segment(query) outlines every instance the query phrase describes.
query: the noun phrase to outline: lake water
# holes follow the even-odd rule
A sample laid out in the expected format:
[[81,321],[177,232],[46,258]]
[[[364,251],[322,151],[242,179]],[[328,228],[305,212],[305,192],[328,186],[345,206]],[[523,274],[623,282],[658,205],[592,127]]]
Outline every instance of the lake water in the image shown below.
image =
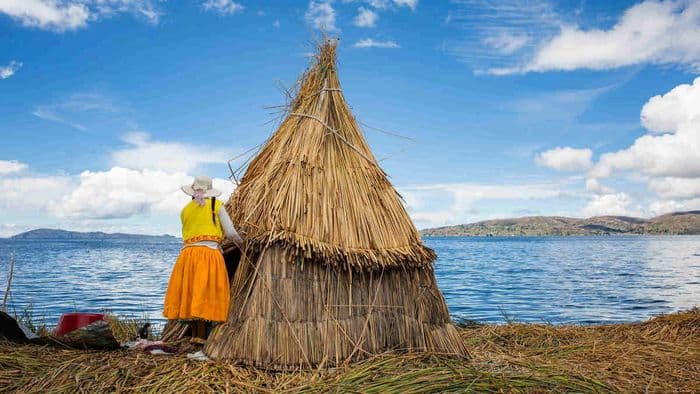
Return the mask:
[[[700,304],[700,236],[622,236],[618,237],[507,237],[429,238],[424,241],[437,252],[436,277],[454,318],[491,322],[502,322],[512,319],[525,322],[579,323],[585,324],[641,321],[654,315],[687,309]],[[35,319],[55,324],[60,314],[76,310],[89,312],[109,310],[121,316],[138,317],[146,316],[162,323],[161,308],[170,272],[180,248],[179,242],[0,240],[0,295],[5,289],[11,251],[16,253],[15,276],[10,294],[10,311],[20,312],[30,305]]]

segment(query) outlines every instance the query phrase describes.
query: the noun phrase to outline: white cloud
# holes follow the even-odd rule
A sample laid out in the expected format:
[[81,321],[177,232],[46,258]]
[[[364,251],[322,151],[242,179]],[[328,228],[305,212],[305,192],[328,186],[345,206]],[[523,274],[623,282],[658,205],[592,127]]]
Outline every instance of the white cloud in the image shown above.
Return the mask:
[[700,116],[700,76],[693,81],[692,85],[686,84],[682,84],[674,88],[666,94],[652,97],[643,107],[641,113],[641,122],[644,127],[653,132],[675,132],[682,124],[690,121]]
[[6,79],[14,75],[19,68],[21,68],[23,64],[20,62],[13,60],[6,66],[4,66],[0,67],[0,79]]
[[69,194],[50,203],[49,210],[52,215],[63,218],[80,218],[103,219],[124,218],[136,215],[148,213],[156,207],[163,211],[172,211],[177,209],[177,204],[172,204],[173,200],[180,200],[182,206],[187,199],[178,187],[192,181],[185,173],[167,173],[162,171],[144,170],[134,170],[118,167],[112,167],[109,171],[97,172],[86,171],[80,174],[78,184]]
[[483,40],[484,44],[503,54],[510,54],[526,46],[531,40],[527,34],[519,33],[515,34],[507,31],[501,31],[494,35],[486,37]]
[[59,103],[54,105],[53,107],[57,107],[63,109],[68,109],[76,111],[98,111],[114,113],[120,111],[113,99],[98,93],[86,92],[72,94]]
[[23,176],[19,177],[0,177],[0,184],[0,211],[4,217],[8,213],[1,211],[24,212],[26,211],[31,212],[43,209],[48,201],[54,198],[58,198],[68,192],[71,187],[71,179],[67,176]]
[[[401,7],[407,7],[412,10],[416,10],[419,0],[366,0],[362,2],[364,2],[375,8],[380,9],[386,9],[392,6]],[[354,0],[345,0],[349,2]]]
[[577,26],[562,26],[560,33],[540,46],[530,61],[523,67],[510,69],[505,73],[518,72],[585,69],[602,70],[640,64],[677,64],[690,66],[696,69],[700,67],[700,1],[663,1],[647,0],[629,8],[615,25],[608,30],[596,29],[585,30]]
[[[691,85],[680,85],[664,95],[652,97],[644,106],[641,114],[642,124],[652,132],[639,138],[629,147],[619,151],[603,154],[589,173],[590,177],[600,178],[613,176],[616,172],[627,171],[639,173],[646,176],[657,177],[700,178],[700,119],[698,107],[700,103],[700,77]],[[653,134],[659,132],[667,132],[661,135]]]
[[611,188],[604,185],[600,184],[599,180],[595,178],[588,178],[585,182],[585,187],[588,191],[599,194],[611,194],[615,192],[615,190]]
[[419,1],[417,0],[393,0],[393,3],[398,6],[404,6],[410,8],[411,10],[415,10],[417,6]]
[[244,6],[232,0],[206,0],[202,5],[205,10],[210,11],[214,11],[222,15],[232,15],[243,10]]
[[[80,174],[77,186],[68,194],[49,203],[48,209],[51,214],[60,218],[79,219],[114,219],[153,214],[164,214],[173,215],[177,213],[190,198],[181,191],[180,186],[192,182],[192,176],[177,172],[173,173],[149,169],[135,170],[119,167],[114,167],[107,171],[96,172],[86,171]],[[227,199],[233,189],[233,183],[222,179],[215,179],[215,186],[223,192],[221,198]]]
[[309,3],[305,16],[306,22],[314,28],[328,32],[336,32],[339,30],[336,26],[336,12],[332,6],[332,0],[319,0],[321,1],[311,0]]
[[15,160],[0,160],[0,176],[6,175],[22,171],[26,169],[27,165],[23,163],[19,162]]
[[38,107],[31,113],[35,116],[42,119],[55,122],[64,124],[81,131],[86,131],[88,128],[78,123],[67,120],[50,109],[45,107]]
[[648,209],[653,216],[663,215],[662,214],[683,210],[684,205],[676,201],[672,200],[659,200],[651,202]]
[[586,217],[612,215],[616,215],[637,216],[641,215],[639,210],[631,211],[629,207],[632,202],[629,196],[626,193],[620,192],[619,193],[598,195],[594,195],[583,210],[583,215]]
[[222,164],[234,156],[234,152],[228,153],[224,150],[217,147],[198,145],[189,145],[177,142],[169,142],[153,141],[148,133],[136,132],[123,135],[123,139],[129,146],[112,153],[112,165],[133,169],[143,169],[160,170],[170,172],[188,172],[194,170],[203,164],[217,163]]
[[[0,215],[4,217],[20,212],[35,215],[40,211],[50,215],[41,220],[45,222],[48,217],[61,218],[60,227],[65,228],[80,228],[80,221],[88,220],[127,219],[137,217],[163,217],[168,218],[175,217],[190,198],[181,191],[180,187],[191,182],[193,177],[184,173],[144,169],[137,170],[120,167],[114,167],[106,171],[85,171],[76,177],[65,175],[29,175],[0,177]],[[214,187],[222,191],[221,199],[226,201],[235,187],[230,181],[214,177]],[[2,232],[13,232],[8,227]],[[138,227],[135,221],[132,227]]]
[[679,127],[674,134],[654,135],[645,135],[639,138],[629,147],[622,150],[601,155],[599,160],[589,172],[588,176],[597,178],[610,177],[616,172],[625,171],[637,172],[647,176],[660,177],[700,177],[700,119],[690,122],[686,122]]
[[596,99],[614,87],[613,85],[603,87],[573,90],[565,90],[555,91],[532,95],[514,101],[507,106],[512,110],[519,113],[535,115],[538,120],[555,121],[559,122],[564,121],[575,121],[577,117],[583,114]]
[[79,126],[65,119],[67,117],[71,117],[75,116],[79,113],[90,112],[100,112],[113,114],[120,111],[116,104],[108,97],[94,93],[74,93],[54,103],[38,105],[33,112],[33,115],[43,119],[68,124],[76,128],[85,129],[83,126]]
[[80,0],[84,3],[89,4],[93,10],[93,14],[92,19],[96,20],[105,17],[109,17],[121,13],[130,13],[144,19],[148,22],[154,24],[158,23],[162,12],[152,3],[166,0]]
[[4,0],[0,2],[0,11],[19,21],[26,26],[58,31],[73,30],[86,26],[90,16],[90,9],[84,4],[76,2],[59,2],[51,0]]
[[684,0],[646,0],[630,6],[611,27],[582,27],[580,12],[555,6],[555,2],[544,0],[470,0],[455,2],[456,8],[450,10],[446,18],[452,31],[463,33],[453,36],[442,45],[444,49],[464,62],[473,65],[476,74],[508,75],[531,72],[564,71],[581,69],[604,70],[628,66],[652,64],[665,65],[678,65],[700,71],[700,2]]
[[[177,233],[177,214],[189,199],[181,190],[180,186],[191,183],[193,175],[183,170],[193,170],[200,164],[213,161],[221,153],[203,146],[187,146],[179,143],[151,141],[147,134],[132,134],[125,137],[132,147],[114,153],[114,161],[131,161],[134,168],[115,166],[105,171],[85,171],[78,175],[39,175],[26,172],[27,164],[12,160],[0,160],[0,217],[4,218],[0,226],[0,234],[9,235],[32,228],[41,227],[57,227],[82,231],[89,230],[137,232],[142,233]],[[214,178],[214,187],[222,191],[221,200],[227,200],[234,188],[233,183],[226,179]],[[187,164],[173,164],[179,159]],[[205,158],[205,151],[214,156]],[[139,162],[133,162],[142,155]]]
[[627,148],[601,155],[597,163],[588,171],[586,183],[588,190],[603,194],[591,202],[591,210],[606,204],[619,210],[625,198],[600,185],[599,178],[626,178],[638,182],[646,182],[646,188],[659,198],[649,203],[646,213],[650,215],[656,215],[676,210],[698,209],[700,198],[700,114],[698,107],[700,103],[700,77],[691,84],[680,85],[663,95],[654,96],[644,105],[640,116],[642,125],[650,132],[638,138]]
[[391,40],[385,41],[376,41],[370,38],[366,38],[368,39],[363,39],[355,43],[352,47],[361,48],[398,48],[400,47],[396,42]]
[[648,211],[652,216],[656,216],[668,213],[683,211],[700,210],[700,198],[691,199],[682,201],[670,200],[661,200],[653,201],[649,206]]
[[44,208],[46,203],[49,199],[62,195],[70,190],[71,180],[69,176],[60,175],[52,176],[31,175],[24,174],[29,165],[15,160],[0,160],[0,206],[0,216],[5,224],[9,213],[26,212],[34,213]]
[[89,22],[120,13],[131,13],[144,18],[151,23],[157,23],[161,14],[153,5],[150,0],[24,0],[1,0],[0,5],[0,12],[5,14],[18,21],[24,26],[59,32],[74,30],[85,27]]
[[275,28],[279,29],[281,25],[279,19],[276,19],[272,24]]
[[83,131],[89,129],[79,119],[83,119],[86,113],[109,115],[111,119],[115,113],[121,112],[121,110],[111,98],[95,93],[77,93],[69,96],[60,101],[49,104],[40,105],[36,107],[32,114],[37,117],[46,120],[64,124],[76,129]]
[[649,188],[660,196],[665,199],[685,199],[700,198],[700,178],[681,178],[667,177],[665,178],[654,178],[650,179],[648,184]]
[[538,165],[562,171],[576,171],[588,169],[592,164],[592,151],[589,149],[577,149],[569,147],[558,147],[541,153],[534,159]]
[[[400,187],[399,191],[405,200],[409,214],[419,227],[431,227],[471,222],[491,218],[492,215],[477,212],[477,208],[495,200],[510,200],[522,202],[526,201],[558,198],[563,195],[563,185],[555,184],[532,184],[494,185],[462,183],[423,185]],[[495,216],[511,215],[509,213],[499,212]]]
[[377,21],[379,17],[377,13],[371,10],[364,7],[358,7],[358,15],[355,17],[354,22],[355,26],[362,27],[375,27]]
[[450,34],[442,45],[443,50],[465,63],[470,65],[476,74],[505,74],[512,73],[524,64],[523,57],[532,54],[543,40],[558,33],[563,22],[561,16],[554,10],[554,6],[547,0],[468,0],[466,1],[454,1],[444,21]]

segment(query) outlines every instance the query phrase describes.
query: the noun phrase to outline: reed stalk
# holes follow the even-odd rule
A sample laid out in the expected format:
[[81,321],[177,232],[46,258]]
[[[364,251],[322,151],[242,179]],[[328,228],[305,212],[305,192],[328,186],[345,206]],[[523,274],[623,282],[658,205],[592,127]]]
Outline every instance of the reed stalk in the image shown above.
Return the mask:
[[2,307],[2,311],[6,313],[7,313],[7,302],[10,291],[13,278],[15,259],[14,251],[10,256],[10,269],[8,277],[8,280],[5,292],[3,298]]

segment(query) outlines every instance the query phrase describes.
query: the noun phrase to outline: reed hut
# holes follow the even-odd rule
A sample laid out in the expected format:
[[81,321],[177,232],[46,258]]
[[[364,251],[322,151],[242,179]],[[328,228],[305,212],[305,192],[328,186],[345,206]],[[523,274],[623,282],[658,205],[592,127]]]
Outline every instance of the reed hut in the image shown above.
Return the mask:
[[246,235],[247,243],[231,285],[232,300],[227,322],[216,327],[204,350],[209,357],[275,370],[332,367],[391,350],[414,352],[429,351],[465,356],[467,351],[450,319],[445,301],[436,284],[433,268],[435,253],[423,244],[397,193],[370,150],[344,98],[336,68],[336,41],[328,40],[322,43],[313,63],[300,79],[296,96],[288,107],[286,117],[249,165],[237,188],[225,205],[236,227]]

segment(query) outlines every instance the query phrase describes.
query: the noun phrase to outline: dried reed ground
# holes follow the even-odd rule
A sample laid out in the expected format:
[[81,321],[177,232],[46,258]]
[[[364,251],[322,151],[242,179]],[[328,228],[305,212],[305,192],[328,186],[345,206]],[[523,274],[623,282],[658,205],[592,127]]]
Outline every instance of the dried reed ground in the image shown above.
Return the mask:
[[[447,391],[510,392],[574,391],[583,392],[700,392],[700,309],[659,317],[644,323],[594,326],[558,326],[525,324],[483,325],[460,329],[460,333],[469,346],[473,359],[468,361],[432,354],[387,354],[331,371],[270,374],[262,370],[237,367],[224,362],[189,362],[182,356],[172,357],[122,351],[110,352],[63,350],[48,347],[0,343],[0,392],[174,392],[321,392],[332,391],[355,392],[443,392]],[[120,335],[129,335],[129,330],[121,328]]]

